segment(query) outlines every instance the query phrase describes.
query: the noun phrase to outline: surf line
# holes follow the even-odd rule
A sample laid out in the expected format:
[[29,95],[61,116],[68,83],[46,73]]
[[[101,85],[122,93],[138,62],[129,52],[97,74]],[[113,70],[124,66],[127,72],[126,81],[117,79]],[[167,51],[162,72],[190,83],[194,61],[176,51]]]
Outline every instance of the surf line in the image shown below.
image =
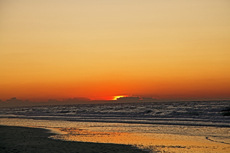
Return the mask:
[[205,138],[208,140],[214,142],[226,144],[230,145],[230,143],[225,142],[221,141],[217,141],[212,139],[208,137]]

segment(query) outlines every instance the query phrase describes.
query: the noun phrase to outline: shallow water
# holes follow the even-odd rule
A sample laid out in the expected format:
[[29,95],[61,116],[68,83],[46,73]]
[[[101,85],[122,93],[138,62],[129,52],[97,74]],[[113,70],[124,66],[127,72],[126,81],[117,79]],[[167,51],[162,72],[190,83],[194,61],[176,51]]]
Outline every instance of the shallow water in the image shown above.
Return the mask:
[[230,148],[230,128],[226,127],[214,127],[194,126],[162,125],[137,124],[117,123],[89,122],[57,121],[59,120],[35,120],[31,119],[1,118],[0,123],[1,125],[20,126],[38,127],[43,128],[50,129],[54,132],[60,134],[51,137],[54,139],[58,139],[66,141],[73,141],[94,142],[107,143],[124,144],[128,144],[147,150],[151,152],[157,151],[162,152],[199,152],[203,153],[208,152],[212,153],[216,152],[225,153],[229,152]]

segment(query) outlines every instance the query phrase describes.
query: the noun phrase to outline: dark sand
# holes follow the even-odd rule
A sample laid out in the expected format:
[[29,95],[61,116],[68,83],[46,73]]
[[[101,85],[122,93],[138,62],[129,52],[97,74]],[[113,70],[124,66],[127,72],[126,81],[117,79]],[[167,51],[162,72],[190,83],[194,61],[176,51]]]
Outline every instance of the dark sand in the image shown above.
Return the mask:
[[21,127],[7,126],[0,126],[0,153],[146,153],[146,152],[133,147],[134,146],[126,145],[111,144],[99,143],[78,142],[64,141],[56,140],[48,138],[49,136],[54,135],[49,130],[36,128]]

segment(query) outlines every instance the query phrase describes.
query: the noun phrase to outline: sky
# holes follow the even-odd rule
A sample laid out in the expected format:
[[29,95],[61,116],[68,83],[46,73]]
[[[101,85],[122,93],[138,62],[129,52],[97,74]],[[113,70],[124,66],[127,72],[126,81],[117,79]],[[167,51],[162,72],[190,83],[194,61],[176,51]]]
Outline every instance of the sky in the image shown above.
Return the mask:
[[103,99],[108,100],[114,97],[124,95],[129,96],[152,97],[158,99],[230,99],[230,0],[176,0],[172,1],[168,0],[92,0],[32,0],[0,0],[0,99],[5,100],[14,97],[21,99],[39,100],[54,99],[64,99],[78,97],[86,97],[94,100]]

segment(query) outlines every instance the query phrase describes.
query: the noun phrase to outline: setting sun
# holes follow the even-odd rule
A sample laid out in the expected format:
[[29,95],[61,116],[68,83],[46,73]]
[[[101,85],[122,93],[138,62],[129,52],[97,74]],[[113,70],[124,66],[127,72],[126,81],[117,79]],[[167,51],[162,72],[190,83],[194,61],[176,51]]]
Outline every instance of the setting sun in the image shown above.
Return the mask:
[[123,95],[119,95],[121,96],[114,96],[113,100],[117,100],[118,98],[127,97]]

